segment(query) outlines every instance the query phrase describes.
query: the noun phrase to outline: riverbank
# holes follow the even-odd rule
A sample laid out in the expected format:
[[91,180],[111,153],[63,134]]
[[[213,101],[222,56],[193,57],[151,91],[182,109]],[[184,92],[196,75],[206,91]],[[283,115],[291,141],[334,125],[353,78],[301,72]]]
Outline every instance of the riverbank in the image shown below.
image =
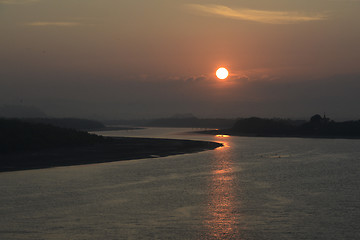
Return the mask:
[[222,146],[222,144],[214,142],[186,140],[164,139],[140,138],[117,137],[105,142],[91,144],[86,146],[66,147],[40,150],[22,153],[0,154],[0,172],[36,169],[65,166],[99,163],[148,158],[153,158],[181,154],[192,153],[215,149]]
[[354,121],[336,122],[326,117],[327,116],[321,117],[318,113],[310,118],[310,121],[299,121],[295,120],[274,118],[274,119],[259,118],[255,117],[249,118],[239,119],[233,127],[228,129],[220,129],[197,132],[214,135],[227,135],[236,136],[259,137],[279,137],[302,138],[315,138],[338,139],[360,139],[360,120]]
[[258,137],[279,138],[306,138],[315,139],[313,138],[322,139],[352,139],[356,140],[360,139],[360,136],[335,135],[311,135],[291,134],[267,134],[247,133],[242,133],[234,132],[230,130],[225,129],[223,130],[210,130],[198,131],[194,131],[191,133],[204,134],[216,136],[219,135],[225,136],[229,136],[250,137]]

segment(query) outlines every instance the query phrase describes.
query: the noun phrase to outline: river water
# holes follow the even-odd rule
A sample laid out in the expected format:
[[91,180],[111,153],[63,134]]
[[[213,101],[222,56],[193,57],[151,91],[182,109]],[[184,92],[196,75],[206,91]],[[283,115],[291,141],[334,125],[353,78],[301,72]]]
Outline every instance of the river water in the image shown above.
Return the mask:
[[191,129],[154,128],[142,130],[98,132],[102,134],[112,136],[131,136],[176,138],[219,141],[223,143],[225,147],[199,153],[157,158],[47,169],[0,173],[0,239],[97,239],[275,239],[360,239],[359,221],[360,217],[360,140],[328,139],[275,138],[260,138],[216,136],[180,133]]

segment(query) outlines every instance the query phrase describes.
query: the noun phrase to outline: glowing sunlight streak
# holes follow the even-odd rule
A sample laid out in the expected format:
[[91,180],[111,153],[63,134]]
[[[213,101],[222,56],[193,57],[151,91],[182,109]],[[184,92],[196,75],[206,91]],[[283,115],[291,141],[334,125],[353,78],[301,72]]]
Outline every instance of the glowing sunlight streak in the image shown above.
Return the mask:
[[290,11],[268,11],[264,10],[242,9],[233,9],[229,7],[223,5],[219,5],[211,4],[209,5],[193,4],[186,5],[191,9],[201,13],[205,13],[218,16],[240,20],[244,20],[272,24],[287,24],[301,22],[316,21],[323,20],[327,19],[327,15],[322,13],[312,14],[314,15],[307,14],[303,14],[298,12]]

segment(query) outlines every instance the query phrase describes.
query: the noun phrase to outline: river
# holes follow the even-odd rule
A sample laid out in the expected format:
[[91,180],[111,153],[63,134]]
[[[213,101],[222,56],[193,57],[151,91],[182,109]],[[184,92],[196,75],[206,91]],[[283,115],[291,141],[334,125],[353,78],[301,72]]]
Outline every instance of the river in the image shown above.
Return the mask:
[[224,147],[204,152],[157,158],[36,170],[0,173],[0,239],[87,239],[232,239],[360,239],[360,231],[358,225],[360,215],[360,140],[332,139],[270,138],[215,136],[185,133],[193,129],[157,128],[138,130],[97,132],[109,136],[133,136],[209,140],[223,143]]

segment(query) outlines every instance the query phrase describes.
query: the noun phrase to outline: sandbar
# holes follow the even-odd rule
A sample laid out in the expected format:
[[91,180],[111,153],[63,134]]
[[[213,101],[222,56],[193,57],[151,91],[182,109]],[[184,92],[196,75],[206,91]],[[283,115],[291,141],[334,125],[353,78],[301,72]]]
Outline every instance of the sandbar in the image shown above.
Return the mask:
[[48,168],[52,167],[78,165],[100,163],[138,159],[162,157],[179,154],[192,153],[215,149],[223,145],[219,143],[206,141],[183,140],[171,139],[122,137],[115,137],[110,141],[83,146],[67,147],[48,149],[23,153],[4,154],[0,154],[0,172],[24,170]]

